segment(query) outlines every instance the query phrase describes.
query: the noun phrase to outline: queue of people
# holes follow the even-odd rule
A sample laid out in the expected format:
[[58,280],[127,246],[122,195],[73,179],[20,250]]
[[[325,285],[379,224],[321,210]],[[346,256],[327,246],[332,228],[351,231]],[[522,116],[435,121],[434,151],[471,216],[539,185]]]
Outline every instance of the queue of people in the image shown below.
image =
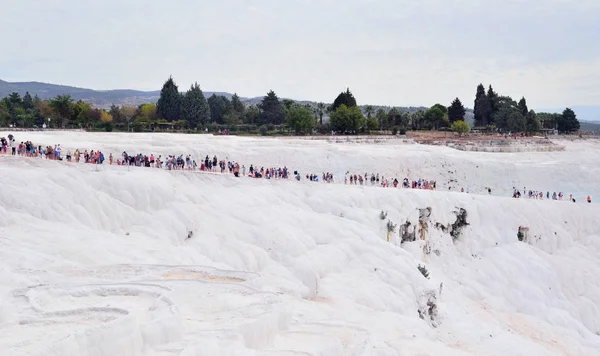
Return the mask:
[[[287,167],[256,168],[252,163],[248,169],[242,164],[228,159],[219,160],[215,154],[211,159],[208,155],[198,164],[191,154],[170,155],[163,159],[162,155],[155,156],[154,154],[147,155],[140,153],[131,155],[124,151],[116,161],[111,153],[108,158],[109,165],[128,166],[177,170],[229,173],[237,177],[244,177],[272,179],[290,179],[290,173]],[[435,190],[437,186],[437,181],[421,179],[411,181],[407,178],[402,179],[402,183],[396,178],[388,179],[378,173],[353,174],[347,171],[344,178],[344,184],[357,185],[365,185],[385,187],[398,187],[414,189]],[[6,138],[0,136],[0,153],[30,157],[38,157],[53,160],[63,160],[63,150],[60,144],[44,147],[35,145],[30,141],[23,141],[18,144],[13,135],[9,134]],[[69,149],[64,157],[67,162],[82,162],[92,164],[104,164],[105,157],[101,150],[81,151],[77,148],[73,155]],[[522,192],[513,187],[513,198],[544,199],[561,201],[565,198],[563,192],[544,193],[540,191],[523,188]],[[334,174],[327,172],[323,172],[320,179],[318,174],[305,174],[306,180],[314,182],[334,183]],[[295,170],[292,175],[297,181],[301,180],[300,172]],[[576,202],[572,194],[569,194],[569,201]],[[591,203],[591,196],[587,195],[586,202]],[[486,188],[487,193],[491,195],[491,188]],[[465,188],[461,188],[461,192],[465,192]],[[469,193],[468,187],[465,193]]]

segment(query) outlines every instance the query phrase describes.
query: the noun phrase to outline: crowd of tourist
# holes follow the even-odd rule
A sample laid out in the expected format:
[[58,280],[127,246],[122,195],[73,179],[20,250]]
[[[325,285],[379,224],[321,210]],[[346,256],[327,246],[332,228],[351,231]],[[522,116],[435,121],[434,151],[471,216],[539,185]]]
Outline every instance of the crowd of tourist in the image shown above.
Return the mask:
[[[198,164],[191,154],[170,155],[163,159],[161,154],[157,156],[153,154],[147,155],[140,153],[131,155],[124,151],[119,158],[115,160],[112,154],[109,154],[109,165],[142,167],[172,170],[180,170],[228,173],[237,177],[246,176],[253,178],[276,179],[290,179],[290,173],[287,167],[256,168],[252,163],[248,169],[242,164],[228,159],[219,160],[215,154],[211,159],[208,155]],[[365,185],[385,187],[398,187],[416,189],[435,190],[437,186],[437,181],[421,179],[411,181],[407,178],[402,179],[402,183],[396,178],[388,179],[378,173],[353,174],[347,171],[344,178],[344,184],[357,185]],[[38,157],[53,160],[63,160],[63,153],[60,144],[45,147],[35,145],[30,141],[17,142],[11,133],[6,137],[0,137],[0,153],[30,157]],[[77,148],[72,155],[68,149],[64,157],[67,162],[74,161],[78,163],[83,159],[83,163],[96,164],[104,164],[105,156],[100,150],[85,150],[83,153]],[[513,187],[513,198],[544,199],[544,192],[523,188],[523,192]],[[318,174],[306,174],[305,178],[309,181],[316,182],[334,183],[333,173],[323,172],[320,179]],[[565,197],[562,192],[550,194],[548,190],[545,195],[545,199],[562,201]],[[294,171],[292,176],[298,181],[302,180],[299,171]],[[569,201],[576,202],[572,194],[570,194]],[[587,202],[591,204],[591,196],[587,196]],[[491,196],[491,188],[485,189]],[[461,192],[465,192],[465,188],[461,188]],[[465,193],[469,193],[468,187]]]
[[[523,189],[523,193],[519,190],[513,187],[513,198],[519,198],[523,197],[528,199],[545,200],[543,199],[552,200],[556,200],[561,201],[565,198],[563,192],[553,192],[551,195],[548,190],[544,196],[544,191],[528,190],[525,186]],[[576,202],[576,200],[571,193],[569,196],[569,201]],[[589,194],[586,199],[587,203],[591,203],[591,197]]]
[[[364,177],[359,174],[350,174],[350,172],[346,172],[344,183],[352,185],[366,185],[388,187],[398,187],[400,183],[397,178],[387,179],[382,175],[380,180],[379,172],[378,174],[371,173],[371,175],[365,172]],[[411,181],[407,178],[404,178],[401,186],[404,188],[421,189],[434,190],[436,187],[436,181],[430,180],[419,179],[416,181]]]

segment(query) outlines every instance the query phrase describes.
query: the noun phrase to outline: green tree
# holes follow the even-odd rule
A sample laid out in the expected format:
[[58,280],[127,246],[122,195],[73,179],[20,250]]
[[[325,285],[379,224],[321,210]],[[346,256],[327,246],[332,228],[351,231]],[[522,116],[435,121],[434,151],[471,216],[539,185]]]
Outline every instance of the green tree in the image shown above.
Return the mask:
[[325,113],[327,108],[325,104],[322,102],[318,102],[316,108],[316,113],[319,119],[319,124],[322,125],[323,125],[323,119],[324,113]]
[[500,108],[498,104],[499,96],[493,89],[491,85],[490,84],[488,90],[487,94],[487,98],[489,106],[489,109],[487,118],[487,122],[489,123],[493,122],[493,120],[494,114],[498,112]]
[[375,114],[375,118],[377,121],[380,129],[386,129],[389,127],[388,122],[388,117],[387,113],[383,108],[379,108]]
[[33,97],[33,101],[32,99],[34,106],[36,106],[37,108],[37,106],[41,101],[42,103],[42,101],[37,94]]
[[526,120],[519,110],[514,108],[508,108],[507,124],[507,128],[510,132],[514,133],[518,133],[525,132],[526,128]]
[[569,108],[566,108],[561,115],[557,117],[557,128],[559,132],[568,133],[577,132],[580,128],[580,124],[573,110]]
[[284,114],[289,110],[293,107],[292,106],[296,104],[295,101],[288,99],[283,99],[281,103],[282,103],[282,107],[284,112]]
[[120,107],[113,104],[112,104],[108,112],[113,118],[113,122],[120,124],[126,124],[126,121],[121,112],[121,111]]
[[366,105],[364,109],[364,111],[366,115],[367,118],[371,118],[371,117],[374,112],[374,107],[371,105]]
[[366,124],[367,130],[372,131],[374,131],[378,129],[379,127],[379,123],[378,119],[374,116],[370,117],[369,116],[366,120]]
[[48,104],[54,111],[56,115],[53,119],[53,123],[59,127],[63,127],[66,122],[70,119],[73,113],[73,98],[69,95],[59,95],[49,101]]
[[[492,123],[498,128],[505,131],[509,130],[513,131],[509,127],[509,119],[512,114],[517,112],[521,117],[524,124],[524,117],[522,116],[517,104],[513,99],[508,96],[498,96],[495,100],[495,111],[492,117],[492,121],[489,123]],[[514,117],[512,123],[514,128],[522,127]],[[522,130],[516,132],[522,132]]]
[[357,106],[357,104],[356,100],[353,95],[350,91],[348,87],[345,92],[342,92],[337,96],[332,105],[331,112],[335,111],[338,107],[342,105],[346,105],[348,108]]
[[559,121],[561,114],[553,113],[547,113],[541,112],[536,115],[542,129],[556,129],[558,120]]
[[72,105],[72,111],[71,118],[82,127],[87,127],[90,117],[90,112],[92,109],[92,104],[86,103],[80,100]]
[[433,106],[425,112],[425,121],[428,127],[434,129],[435,129],[439,128],[443,121],[445,113],[441,109],[440,107],[434,106]]
[[210,113],[211,121],[212,123],[223,124],[224,122],[224,117],[233,110],[231,102],[225,96],[213,94],[208,98],[208,102]]
[[388,114],[388,118],[387,122],[388,124],[388,128],[390,128],[394,126],[399,125],[402,123],[402,113],[398,108],[394,107],[392,107],[387,114]]
[[411,112],[409,115],[409,120],[411,124],[413,130],[422,130],[425,124],[425,115],[426,111],[422,110],[416,110],[418,111]]
[[19,107],[22,107],[22,100],[18,92],[12,92],[12,93],[8,95],[8,97],[9,109],[15,109]]
[[170,122],[174,121],[178,121],[180,118],[181,107],[180,109],[181,101],[181,96],[175,83],[172,77],[170,77],[164,84],[161,90],[160,96],[157,103],[157,112],[158,116],[165,119]]
[[260,109],[255,105],[250,105],[245,111],[244,118],[244,122],[247,124],[254,124],[259,122],[260,120]]
[[330,121],[330,125],[332,129],[344,133],[356,133],[360,131],[365,125],[365,119],[360,109],[356,106],[350,108],[343,104],[342,104],[331,114]]
[[447,110],[448,114],[448,119],[450,124],[454,123],[456,121],[464,121],[464,117],[466,113],[466,111],[463,105],[459,99],[460,98],[455,98],[452,102],[450,106]]
[[234,93],[231,100],[232,107],[235,112],[239,113],[240,117],[241,116],[243,115],[245,111],[245,107],[243,103],[241,101],[237,93]]
[[465,121],[461,120],[457,120],[452,123],[451,127],[450,127],[452,131],[459,133],[459,136],[462,136],[462,134],[469,132],[470,129],[468,125]]
[[524,117],[528,114],[529,111],[527,105],[526,100],[523,96],[518,103],[518,107],[521,113]]
[[316,125],[316,121],[311,110],[305,106],[294,104],[286,112],[286,124],[295,131],[296,134],[310,134]]
[[281,103],[278,98],[274,91],[270,90],[264,98],[260,104],[261,113],[260,118],[260,124],[270,124],[279,125],[283,123],[284,117],[284,112]]
[[211,114],[208,102],[207,102],[202,91],[196,82],[184,95],[181,105],[181,120],[186,121],[188,127],[195,129],[206,124],[210,119]]
[[531,111],[528,111],[525,117],[526,125],[526,132],[531,135],[540,131],[540,123],[535,112],[533,110],[529,110]]
[[3,98],[1,101],[0,99],[0,127],[10,125],[11,119],[10,113],[6,102]]
[[437,103],[430,108],[439,108],[444,114],[448,113],[448,108],[443,105],[439,103]]
[[231,126],[239,125],[242,121],[242,117],[238,112],[234,110],[230,110],[230,111],[224,114],[222,120],[223,120],[223,124]]
[[24,96],[22,102],[22,107],[26,110],[34,109],[34,105],[33,100],[29,92],[27,91]]
[[477,87],[476,97],[474,103],[474,114],[475,126],[482,127],[486,126],[490,123],[487,120],[489,116],[490,107],[488,99],[483,84],[479,84]]

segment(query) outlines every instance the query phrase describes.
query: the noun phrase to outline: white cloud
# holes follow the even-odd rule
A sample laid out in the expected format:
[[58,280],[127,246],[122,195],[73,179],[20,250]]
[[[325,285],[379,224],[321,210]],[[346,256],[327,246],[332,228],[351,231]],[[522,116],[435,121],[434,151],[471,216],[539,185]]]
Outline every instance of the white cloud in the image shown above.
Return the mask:
[[0,32],[5,33],[0,60],[0,78],[7,80],[37,80],[102,89],[119,88],[158,89],[170,73],[184,89],[197,80],[205,90],[235,91],[244,96],[262,95],[271,88],[284,97],[330,101],[348,85],[360,102],[397,105],[430,105],[435,102],[449,103],[456,95],[470,106],[477,83],[491,84],[504,94],[527,97],[532,106],[600,105],[600,97],[591,94],[600,74],[600,48],[595,37],[600,31],[596,17],[600,10],[600,1],[505,1],[495,0],[401,1],[265,0],[249,2],[238,0],[212,2],[117,0],[87,2],[72,0],[47,1],[4,0],[0,21]]

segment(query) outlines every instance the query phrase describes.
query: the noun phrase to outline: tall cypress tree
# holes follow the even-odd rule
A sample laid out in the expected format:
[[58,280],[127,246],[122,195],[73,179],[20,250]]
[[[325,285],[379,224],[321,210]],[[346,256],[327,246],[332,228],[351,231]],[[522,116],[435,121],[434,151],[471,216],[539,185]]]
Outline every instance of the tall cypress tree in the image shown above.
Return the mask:
[[474,103],[474,112],[475,126],[487,126],[489,122],[488,119],[490,106],[487,97],[483,84],[479,84],[477,87],[476,97]]
[[529,111],[526,102],[526,100],[523,96],[518,103],[518,107],[521,112],[523,116],[527,116],[527,115]]
[[190,87],[183,97],[181,105],[181,119],[186,121],[189,128],[196,128],[200,125],[205,125],[210,119],[210,112],[208,104],[200,87],[196,83]]
[[233,110],[241,115],[243,115],[245,110],[245,106],[244,105],[241,101],[237,93],[234,93],[232,97],[231,102],[233,109]]
[[179,120],[180,116],[181,108],[180,109],[181,101],[181,96],[178,90],[178,88],[173,79],[170,77],[164,84],[161,90],[160,97],[157,103],[157,115],[161,118],[163,118],[170,122]]
[[494,120],[493,119],[495,113],[499,111],[498,102],[498,94],[493,90],[492,85],[489,85],[488,91],[487,94],[487,99],[489,107],[487,115],[487,122],[491,124]]

